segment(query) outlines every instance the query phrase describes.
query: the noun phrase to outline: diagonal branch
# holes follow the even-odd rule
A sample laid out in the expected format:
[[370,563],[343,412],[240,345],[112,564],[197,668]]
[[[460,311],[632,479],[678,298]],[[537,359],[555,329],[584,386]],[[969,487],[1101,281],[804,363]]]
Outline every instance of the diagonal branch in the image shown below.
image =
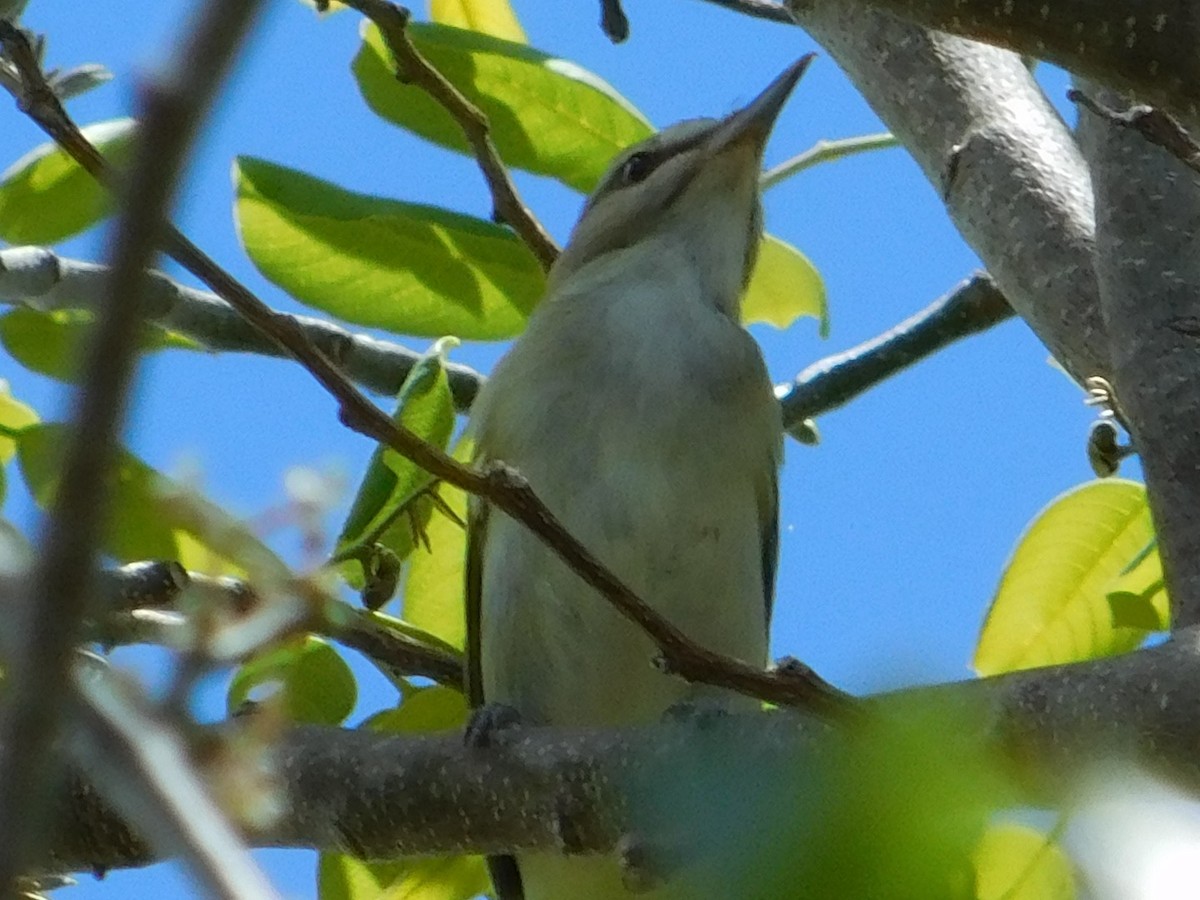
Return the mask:
[[[500,464],[481,472],[464,465],[396,423],[358,391],[334,364],[311,344],[293,319],[276,313],[177,230],[169,225],[164,230],[164,250],[240,312],[252,325],[298,361],[339,404],[339,418],[347,427],[387,446],[440,479],[484,499],[525,526],[563,559],[585,582],[599,591],[620,613],[643,629],[661,652],[664,669],[687,680],[720,686],[779,705],[804,707],[828,716],[853,715],[856,707],[852,699],[806,669],[767,671],[710,651],[695,643],[630,589],[561,524],[518,473]],[[51,136],[65,135],[61,146],[89,171],[99,162],[99,176],[105,184],[111,179],[102,158],[67,117],[60,104],[30,110],[23,95],[17,100]],[[46,82],[43,73],[37,67],[20,69],[32,95]],[[44,124],[46,115],[55,121]]]
[[527,245],[546,271],[560,254],[557,245],[521,200],[490,136],[490,127],[486,116],[459,91],[450,81],[421,55],[407,33],[408,11],[386,0],[338,0],[343,4],[355,9],[373,21],[379,29],[397,66],[396,77],[401,83],[418,85],[446,109],[458,124],[471,147],[492,195],[495,218],[509,225]]
[[976,274],[918,313],[878,336],[853,348],[825,358],[805,368],[781,397],[785,427],[792,430],[807,418],[835,409],[884,380],[959,339],[985,330],[1012,317],[1014,312],[987,274]]

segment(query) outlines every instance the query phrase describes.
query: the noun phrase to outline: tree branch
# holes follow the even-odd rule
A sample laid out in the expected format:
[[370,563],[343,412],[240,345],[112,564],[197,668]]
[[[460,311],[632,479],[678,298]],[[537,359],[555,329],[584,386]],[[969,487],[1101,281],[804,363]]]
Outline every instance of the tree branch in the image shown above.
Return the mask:
[[959,284],[953,291],[881,335],[850,349],[823,359],[805,368],[781,397],[785,427],[791,429],[808,418],[835,409],[891,376],[959,339],[985,330],[1012,317],[1012,309],[989,277],[981,272]]
[[[252,326],[232,306],[214,294],[185,286],[156,271],[150,271],[141,309],[146,319],[201,343],[206,349],[291,358],[284,348]],[[102,296],[109,270],[104,266],[58,256],[53,250],[37,246],[0,249],[0,303],[16,302],[42,312],[71,309],[95,310]],[[378,393],[394,396],[421,355],[401,345],[351,331],[320,318],[275,314],[291,320],[313,346],[356,382]],[[447,361],[446,370],[456,409],[468,410],[483,382],[483,376],[467,366]]]
[[916,159],[965,239],[978,253],[1001,292],[1056,357],[1081,384],[1089,376],[1109,373],[1108,349],[1092,264],[1094,221],[1089,174],[1073,138],[1017,55],[944,34],[931,33],[875,11],[865,0],[815,0],[793,6],[798,20],[836,59],[881,118]]
[[[0,768],[0,893],[8,896],[16,879],[25,873],[43,838],[42,799],[56,777],[49,747],[59,729],[69,691],[68,678],[82,622],[92,598],[96,544],[107,510],[109,475],[137,357],[137,331],[144,272],[159,241],[164,211],[168,209],[190,140],[233,53],[258,8],[257,2],[212,2],[195,26],[177,64],[148,86],[143,94],[144,125],[127,188],[120,192],[123,203],[112,250],[113,269],[105,301],[86,354],[83,385],[72,417],[74,427],[42,549],[15,622],[22,636],[8,669],[9,700],[3,721],[3,764]],[[18,70],[39,69],[37,58],[22,32],[6,20],[0,20],[0,43]],[[69,121],[45,78],[39,78],[24,102],[58,122]]]
[[[870,730],[834,729],[803,716],[778,712],[729,716],[715,722],[674,722],[609,730],[517,727],[488,751],[465,747],[459,734],[401,738],[364,731],[298,727],[284,733],[275,748],[279,774],[291,800],[284,818],[252,839],[256,845],[336,850],[378,860],[404,855],[541,851],[607,852],[632,835],[662,835],[646,826],[646,817],[661,823],[662,807],[687,796],[691,816],[670,816],[679,831],[672,834],[694,859],[723,850],[703,843],[705,823],[728,816],[730,809],[812,809],[799,798],[819,795],[832,771],[842,789],[854,790],[843,769],[852,742],[871,739]],[[874,715],[902,723],[932,712],[945,726],[943,765],[994,752],[1021,789],[994,801],[1043,805],[1067,800],[1091,764],[1123,763],[1152,771],[1193,794],[1200,790],[1200,640],[1193,630],[1179,633],[1166,644],[1117,657],[875,696],[865,702]],[[46,867],[51,870],[140,865],[150,860],[150,852],[97,798],[86,782],[77,779],[58,799],[57,841]],[[822,804],[816,804],[818,821],[805,821],[798,834],[820,832]],[[780,856],[797,854],[796,845],[780,841]],[[738,842],[721,841],[726,852]]]
[[454,85],[421,55],[407,34],[409,11],[386,0],[337,0],[358,11],[376,24],[397,66],[396,77],[401,83],[418,85],[449,113],[458,124],[472,149],[492,195],[495,218],[509,225],[526,244],[545,270],[549,269],[559,254],[557,245],[521,200],[490,137],[490,127],[486,116],[459,91]]
[[[1172,628],[1200,624],[1200,441],[1196,441],[1196,422],[1200,420],[1200,370],[1197,366],[1197,298],[1200,294],[1200,241],[1195,226],[1200,214],[1200,178],[1187,162],[1147,140],[1139,131],[1086,112],[1079,123],[1080,141],[1092,165],[1097,211],[1097,251],[1095,264],[1112,347],[1116,393],[1144,469],[1171,608]],[[1116,94],[1089,87],[1085,91],[1104,107],[1125,109],[1128,103]]]

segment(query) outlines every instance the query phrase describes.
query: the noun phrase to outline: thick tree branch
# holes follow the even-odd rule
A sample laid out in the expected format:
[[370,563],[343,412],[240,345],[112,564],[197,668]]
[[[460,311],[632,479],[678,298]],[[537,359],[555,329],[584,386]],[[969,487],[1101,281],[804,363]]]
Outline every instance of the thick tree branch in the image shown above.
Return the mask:
[[798,20],[835,58],[886,124],[913,155],[966,240],[977,252],[1002,293],[1057,358],[1081,382],[1089,376],[1109,373],[1108,346],[1100,313],[1092,260],[1094,225],[1089,175],[1073,138],[1017,55],[949,35],[930,33],[873,10],[866,0],[814,0],[793,6]]
[[[487,752],[464,747],[459,735],[400,738],[353,730],[296,728],[286,733],[275,748],[279,771],[292,801],[282,820],[253,839],[259,845],[341,850],[366,857],[527,850],[607,852],[630,834],[648,834],[643,818],[682,796],[694,797],[693,816],[675,817],[681,840],[703,841],[704,822],[727,815],[728,808],[804,808],[801,797],[819,795],[823,778],[844,759],[847,742],[870,738],[870,732],[836,729],[790,712],[727,717],[707,724],[693,722],[611,730],[520,728]],[[997,752],[1024,792],[995,798],[997,803],[1052,803],[1067,799],[1090,766],[1120,762],[1149,769],[1195,794],[1200,787],[1200,639],[1191,630],[1178,632],[1169,643],[1118,657],[881,695],[866,701],[871,712],[903,721],[933,710],[946,727],[942,764],[953,765],[958,756]],[[151,859],[147,850],[96,797],[86,782],[77,780],[58,800],[58,840],[46,865],[51,870],[140,865]],[[782,858],[803,851],[786,843],[778,848]],[[808,831],[821,828],[819,821],[804,823]]]
[[1012,317],[1012,308],[987,275],[981,273],[973,276],[923,310],[879,336],[841,353],[824,358],[804,369],[781,397],[785,427],[790,429],[806,419],[837,408],[884,380],[957,340],[985,330]]
[[[128,184],[121,192],[122,208],[112,250],[113,269],[106,299],[87,350],[83,384],[72,419],[74,427],[38,561],[15,620],[22,637],[7,669],[8,702],[3,721],[3,763],[0,767],[0,894],[9,895],[14,881],[26,872],[43,838],[42,801],[56,775],[49,747],[59,728],[69,694],[70,669],[82,621],[93,595],[95,550],[109,500],[108,479],[136,362],[141,290],[193,133],[259,4],[228,0],[209,4],[177,58],[178,62],[145,88],[144,125]],[[38,61],[23,33],[6,20],[0,20],[0,43],[17,70],[38,69]],[[60,102],[43,78],[23,100],[55,120],[67,120]]]
[[[284,348],[255,328],[230,305],[214,294],[185,286],[156,271],[150,271],[141,309],[146,319],[192,339],[210,350],[240,352],[291,358]],[[95,310],[99,304],[109,271],[104,266],[59,256],[52,250],[38,246],[0,249],[0,303],[18,303],[40,311],[74,309]],[[292,320],[310,343],[356,382],[376,392],[394,396],[421,355],[401,345],[351,331],[320,318],[275,314]],[[446,370],[456,409],[468,410],[483,382],[483,376],[466,366],[448,361]]]
[[386,0],[337,0],[369,18],[379,29],[397,67],[396,78],[403,83],[416,85],[425,91],[455,119],[472,149],[492,195],[495,218],[513,228],[547,271],[560,253],[557,245],[521,200],[490,137],[490,127],[486,116],[459,91],[455,86],[420,54],[407,33],[409,11]]
[[[1080,140],[1092,166],[1097,212],[1097,271],[1115,371],[1114,385],[1145,473],[1171,607],[1172,627],[1200,625],[1200,447],[1195,424],[1200,421],[1200,354],[1197,300],[1200,295],[1200,177],[1188,164],[1131,129],[1091,112],[1083,113],[1079,127]],[[1120,96],[1090,87],[1084,91],[1106,108],[1127,108]]]

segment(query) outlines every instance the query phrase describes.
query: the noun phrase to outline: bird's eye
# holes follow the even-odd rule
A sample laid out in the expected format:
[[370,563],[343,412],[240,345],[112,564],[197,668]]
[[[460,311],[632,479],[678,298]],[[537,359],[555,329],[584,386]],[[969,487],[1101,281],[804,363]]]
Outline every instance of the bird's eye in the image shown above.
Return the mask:
[[654,159],[651,154],[644,152],[638,152],[630,156],[623,164],[621,168],[621,179],[624,184],[633,184],[643,181],[654,170]]

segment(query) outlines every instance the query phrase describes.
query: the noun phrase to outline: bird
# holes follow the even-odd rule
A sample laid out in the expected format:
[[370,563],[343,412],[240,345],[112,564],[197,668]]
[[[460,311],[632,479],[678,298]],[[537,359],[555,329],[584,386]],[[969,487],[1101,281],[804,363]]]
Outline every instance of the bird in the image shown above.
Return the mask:
[[[753,664],[766,665],[778,545],[778,477],[783,441],[781,414],[761,351],[741,322],[740,307],[764,231],[759,181],[765,145],[778,115],[810,59],[794,62],[751,102],[723,118],[683,121],[618,154],[588,200],[566,246],[548,273],[545,297],[477,397],[469,424],[477,467],[500,463],[515,468],[564,527],[645,602],[704,648]],[[757,701],[721,689],[689,684],[655,666],[656,645],[522,524],[475,497],[468,510],[466,584],[468,697],[472,705],[512,708],[526,725],[617,726],[656,721],[681,704],[749,711]],[[531,900],[607,900],[671,897],[670,884],[650,892],[630,893],[615,858],[543,854],[521,854],[515,870],[501,858],[491,866],[498,897]]]

